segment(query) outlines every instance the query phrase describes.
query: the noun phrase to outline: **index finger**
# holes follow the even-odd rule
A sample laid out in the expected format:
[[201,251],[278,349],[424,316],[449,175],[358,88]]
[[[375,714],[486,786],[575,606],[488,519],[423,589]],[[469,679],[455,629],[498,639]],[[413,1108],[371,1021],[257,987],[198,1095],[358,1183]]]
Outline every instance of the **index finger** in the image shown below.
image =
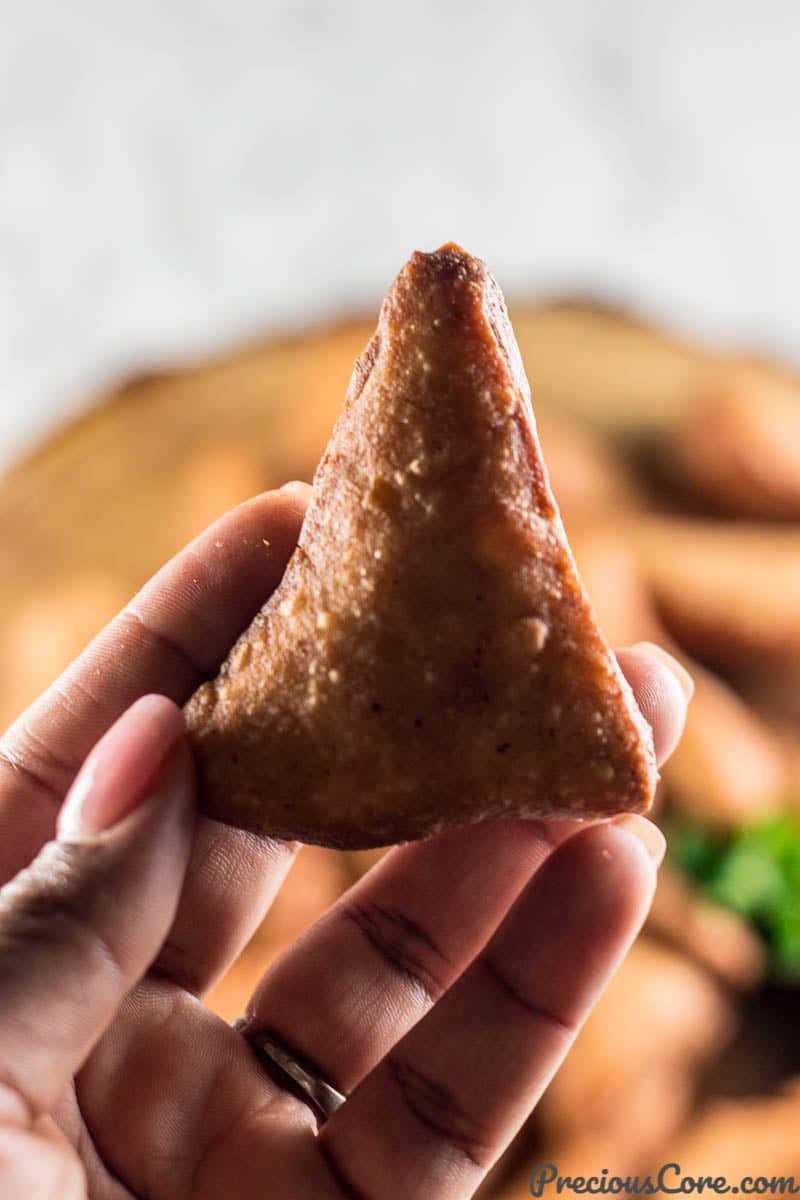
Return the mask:
[[54,830],[57,809],[89,751],[111,724],[141,695],[155,691],[183,704],[203,680],[214,675],[233,642],[277,585],[296,543],[307,503],[302,487],[290,486],[247,501],[218,521],[161,569],[43,695],[17,719],[0,742],[0,883],[29,863]]

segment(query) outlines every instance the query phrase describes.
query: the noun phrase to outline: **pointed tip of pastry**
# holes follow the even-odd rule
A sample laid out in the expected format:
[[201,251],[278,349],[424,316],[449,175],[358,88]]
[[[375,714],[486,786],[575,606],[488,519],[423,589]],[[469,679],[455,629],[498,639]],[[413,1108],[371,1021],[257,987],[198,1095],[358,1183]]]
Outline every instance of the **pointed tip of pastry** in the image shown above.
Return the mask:
[[472,255],[456,243],[451,241],[440,246],[437,250],[430,252],[414,251],[404,270],[418,278],[424,274],[434,281],[440,279],[450,284],[460,279],[482,279],[489,275],[484,261]]
[[522,396],[529,396],[528,383],[501,290],[483,260],[470,254],[455,242],[448,242],[432,252],[415,251],[398,274],[383,303],[377,336],[381,345],[393,347],[409,366],[415,360],[439,363],[441,374],[462,374],[469,371],[471,363],[494,364],[495,370],[502,364],[510,385]]
[[460,299],[468,298],[474,303],[479,301],[487,286],[493,281],[484,262],[470,254],[454,242],[448,242],[433,252],[414,251],[398,275],[388,295],[389,301],[396,292],[411,293],[418,302],[427,297],[434,301],[443,302],[451,309]]

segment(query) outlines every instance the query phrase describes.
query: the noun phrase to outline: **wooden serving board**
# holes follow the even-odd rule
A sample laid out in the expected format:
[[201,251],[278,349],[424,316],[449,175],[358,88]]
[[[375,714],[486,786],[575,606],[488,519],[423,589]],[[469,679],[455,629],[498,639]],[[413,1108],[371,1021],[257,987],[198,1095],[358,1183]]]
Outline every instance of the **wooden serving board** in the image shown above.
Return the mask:
[[[113,394],[99,397],[85,412],[0,480],[0,668],[6,681],[0,701],[0,724],[5,725],[36,695],[159,565],[219,514],[255,492],[293,478],[310,479],[340,407],[354,360],[373,330],[373,321],[357,321],[300,337],[266,342],[200,365],[159,372],[130,381]],[[649,434],[669,427],[681,415],[702,378],[726,361],[613,312],[583,305],[561,304],[511,311],[539,411],[554,409],[616,436]]]

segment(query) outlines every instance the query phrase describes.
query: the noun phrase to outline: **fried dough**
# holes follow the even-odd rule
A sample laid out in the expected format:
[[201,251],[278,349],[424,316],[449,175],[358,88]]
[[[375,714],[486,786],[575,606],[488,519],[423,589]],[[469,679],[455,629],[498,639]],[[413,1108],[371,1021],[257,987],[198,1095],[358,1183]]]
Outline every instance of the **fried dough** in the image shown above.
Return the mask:
[[528,385],[500,291],[483,263],[451,244],[432,254],[413,254],[384,301],[378,330],[356,363],[345,406],[317,472],[301,537],[281,584],[236,644],[216,679],[203,685],[187,705],[187,722],[198,765],[202,809],[214,818],[283,837],[341,847],[366,847],[419,838],[448,827],[497,816],[588,817],[649,808],[657,779],[651,735],[594,619],[569,550],[537,441]]

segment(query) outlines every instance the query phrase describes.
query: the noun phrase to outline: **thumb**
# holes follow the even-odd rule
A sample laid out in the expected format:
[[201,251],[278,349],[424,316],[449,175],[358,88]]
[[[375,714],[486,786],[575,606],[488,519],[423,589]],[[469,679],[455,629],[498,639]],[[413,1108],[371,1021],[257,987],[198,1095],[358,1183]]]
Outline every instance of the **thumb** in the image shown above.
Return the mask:
[[46,845],[31,865],[0,891],[0,1091],[17,1096],[22,1117],[49,1111],[109,1024],[121,1002],[154,959],[173,921],[188,859],[192,833],[194,785],[191,759],[184,739],[181,710],[163,696],[147,696],[130,708],[93,749],[72,787],[60,815],[58,839]]

